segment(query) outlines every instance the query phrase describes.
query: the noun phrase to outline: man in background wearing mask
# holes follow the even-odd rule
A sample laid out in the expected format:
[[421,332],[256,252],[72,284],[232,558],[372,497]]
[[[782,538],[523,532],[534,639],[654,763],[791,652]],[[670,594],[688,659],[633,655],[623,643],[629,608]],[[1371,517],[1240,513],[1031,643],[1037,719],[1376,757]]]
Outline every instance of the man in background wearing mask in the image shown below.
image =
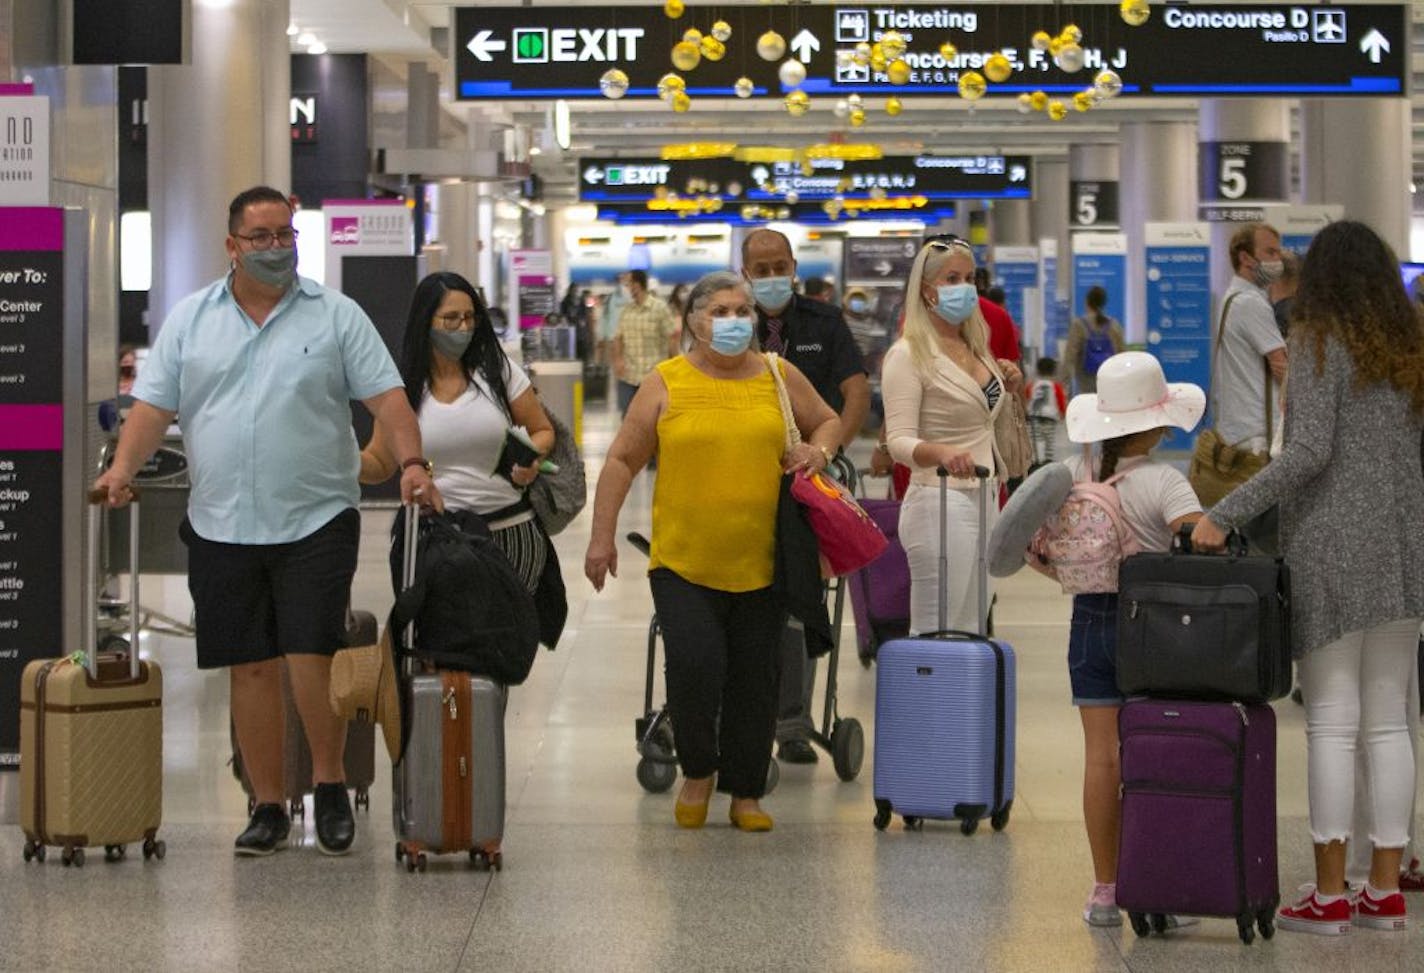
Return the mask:
[[265,856],[285,846],[290,824],[285,809],[283,664],[312,753],[316,838],[322,853],[345,855],[355,835],[343,764],[346,727],[328,703],[331,657],[343,640],[359,541],[358,447],[351,427],[350,400],[360,400],[390,433],[401,464],[401,500],[439,503],[401,376],[370,318],[348,297],[297,276],[293,212],[284,194],[265,186],[240,193],[230,204],[227,243],[229,274],[177,303],[162,327],[133,389],[134,404],[120,434],[113,464],[96,482],[116,507],[131,500],[130,482],[179,416],[193,486],[181,535],[189,548],[189,588],[195,604],[197,668],[229,668],[233,724],[256,803],[248,827],[235,841],[238,856]]
[[[1279,422],[1279,386],[1288,371],[1286,346],[1276,320],[1267,290],[1284,272],[1279,231],[1264,223],[1251,223],[1242,225],[1232,236],[1228,247],[1234,275],[1224,296],[1217,334],[1214,338],[1210,404],[1220,444],[1233,447],[1241,456],[1234,473],[1223,474],[1237,485],[1269,461],[1270,428]],[[1214,488],[1195,472],[1190,476],[1204,506],[1211,507],[1225,495],[1219,482]]]
[[630,403],[643,379],[660,362],[677,354],[678,327],[666,303],[649,292],[647,273],[641,270],[632,270],[627,273],[627,300],[620,313],[613,349],[613,366],[618,388],[618,404],[621,415],[626,415]]
[[[839,414],[842,448],[855,441],[870,405],[870,390],[863,360],[839,308],[835,305],[794,294],[796,264],[788,238],[776,231],[758,228],[745,236],[742,247],[742,272],[750,283],[756,303],[758,337],[762,349],[782,355],[805,374],[821,398]],[[817,759],[808,737],[813,725],[810,715],[815,673],[814,661],[808,659],[801,630],[788,628],[783,639],[781,682],[782,691],[781,720],[778,727],[779,759],[795,763],[812,763]]]

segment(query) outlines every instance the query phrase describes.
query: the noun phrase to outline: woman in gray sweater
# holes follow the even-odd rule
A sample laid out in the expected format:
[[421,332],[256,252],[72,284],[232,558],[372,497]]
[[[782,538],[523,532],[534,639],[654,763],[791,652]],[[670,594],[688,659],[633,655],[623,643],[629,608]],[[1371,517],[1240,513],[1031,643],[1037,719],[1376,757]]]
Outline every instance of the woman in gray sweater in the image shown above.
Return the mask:
[[[1283,554],[1292,572],[1293,643],[1306,703],[1310,821],[1315,850],[1317,883],[1302,900],[1279,911],[1280,928],[1335,935],[1354,925],[1403,930],[1407,916],[1398,881],[1402,851],[1409,839],[1415,765],[1404,713],[1424,602],[1424,478],[1421,473],[1421,418],[1424,414],[1424,324],[1403,288],[1394,253],[1370,228],[1358,222],[1336,222],[1320,231],[1305,258],[1292,319],[1285,448],[1278,459],[1214,507],[1195,529],[1192,543],[1209,551],[1222,548],[1225,529],[1237,528],[1272,505],[1279,504]],[[1350,898],[1345,882],[1346,843],[1351,834],[1356,739],[1366,746],[1372,798],[1369,833],[1373,846],[1369,881],[1357,898]]]

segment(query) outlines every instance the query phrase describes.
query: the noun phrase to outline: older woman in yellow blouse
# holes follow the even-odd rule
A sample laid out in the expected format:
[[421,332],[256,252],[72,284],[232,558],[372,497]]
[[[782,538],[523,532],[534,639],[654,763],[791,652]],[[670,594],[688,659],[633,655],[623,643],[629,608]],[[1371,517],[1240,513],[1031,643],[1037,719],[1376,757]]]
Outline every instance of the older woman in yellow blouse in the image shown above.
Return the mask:
[[[913,470],[901,510],[899,534],[905,546],[911,572],[910,626],[917,633],[938,629],[940,529],[945,530],[948,556],[947,617],[950,629],[979,632],[984,622],[977,617],[978,591],[977,566],[980,490],[990,490],[990,527],[997,514],[998,477],[1003,469],[994,438],[994,421],[1009,395],[1021,394],[1022,373],[1011,361],[993,359],[987,348],[987,326],[980,311],[973,279],[975,264],[972,248],[960,239],[930,241],[918,254],[907,282],[903,335],[886,354],[882,370],[882,394],[886,411],[886,438],[892,458]],[[947,524],[940,525],[937,467],[950,473]],[[993,471],[993,477],[981,482],[974,477],[976,465]]]
[[754,301],[744,278],[718,271],[701,279],[689,293],[684,317],[689,351],[659,364],[643,382],[609,451],[597,488],[585,573],[598,591],[617,570],[616,521],[634,476],[657,454],[660,463],[653,496],[650,585],[665,644],[668,704],[684,781],[675,809],[676,823],[689,829],[703,826],[714,787],[731,795],[730,822],[743,831],[770,831],[773,821],[761,808],[777,713],[778,648],[787,608],[772,586],[776,512],[783,470],[822,470],[839,444],[839,420],[796,367],[780,362],[802,443],[786,453],[784,421],[767,359],[752,348]]

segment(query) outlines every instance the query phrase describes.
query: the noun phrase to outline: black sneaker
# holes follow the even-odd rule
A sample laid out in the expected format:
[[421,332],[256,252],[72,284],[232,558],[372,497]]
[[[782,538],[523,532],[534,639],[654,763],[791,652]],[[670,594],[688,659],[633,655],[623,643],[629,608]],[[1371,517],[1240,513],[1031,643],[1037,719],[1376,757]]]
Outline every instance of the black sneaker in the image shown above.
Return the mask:
[[280,804],[259,804],[254,809],[247,828],[235,841],[235,853],[240,856],[268,856],[284,847],[290,830],[290,820]]
[[354,838],[354,819],[348,792],[344,783],[316,784],[313,802],[317,841],[320,851],[328,855],[343,855],[349,852]]
[[818,762],[818,757],[814,748],[809,741],[802,739],[790,739],[778,744],[777,759],[785,763],[798,764],[814,764]]

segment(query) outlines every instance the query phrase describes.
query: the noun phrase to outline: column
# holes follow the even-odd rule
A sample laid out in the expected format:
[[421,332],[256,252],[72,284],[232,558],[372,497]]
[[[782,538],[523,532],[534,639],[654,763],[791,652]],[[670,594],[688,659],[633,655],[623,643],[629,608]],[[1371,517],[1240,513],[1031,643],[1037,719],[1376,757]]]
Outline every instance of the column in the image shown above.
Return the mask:
[[[1290,186],[1289,155],[1290,129],[1289,102],[1277,99],[1210,99],[1201,101],[1199,112],[1198,183],[1201,207],[1229,208],[1238,205],[1288,201]],[[1217,294],[1223,291],[1232,273],[1227,245],[1236,225],[1229,221],[1212,221],[1212,281]]]
[[1345,218],[1366,222],[1394,249],[1400,260],[1410,259],[1411,180],[1412,172],[1410,103],[1406,98],[1351,99],[1315,99],[1301,102],[1301,175],[1303,204],[1343,204]]
[[[1050,239],[1057,242],[1059,255],[1067,255],[1069,245],[1068,228],[1069,165],[1066,157],[1050,158],[1036,157],[1034,163],[1034,197],[1030,211],[1031,237],[1035,245],[1041,245],[1041,240]],[[1066,297],[1067,293],[1066,278],[1061,278],[1059,294]]]
[[263,183],[285,192],[290,191],[291,161],[288,106],[290,98],[289,0],[195,0],[192,6],[191,65],[150,68],[149,185],[154,245],[153,280],[150,301],[152,335],[177,301],[223,274],[228,262],[223,248],[229,202],[239,191]]
[[1031,231],[1031,220],[1032,202],[1028,200],[1015,200],[995,200],[992,205],[990,242],[996,246],[1024,246],[1036,244]]
[[1128,299],[1125,322],[1132,341],[1141,341],[1147,317],[1143,284],[1144,250],[1144,224],[1151,222],[1191,222],[1197,219],[1197,171],[1196,126],[1190,123],[1174,122],[1137,122],[1123,125],[1120,130],[1121,144],[1120,168],[1121,222],[1128,239]]

